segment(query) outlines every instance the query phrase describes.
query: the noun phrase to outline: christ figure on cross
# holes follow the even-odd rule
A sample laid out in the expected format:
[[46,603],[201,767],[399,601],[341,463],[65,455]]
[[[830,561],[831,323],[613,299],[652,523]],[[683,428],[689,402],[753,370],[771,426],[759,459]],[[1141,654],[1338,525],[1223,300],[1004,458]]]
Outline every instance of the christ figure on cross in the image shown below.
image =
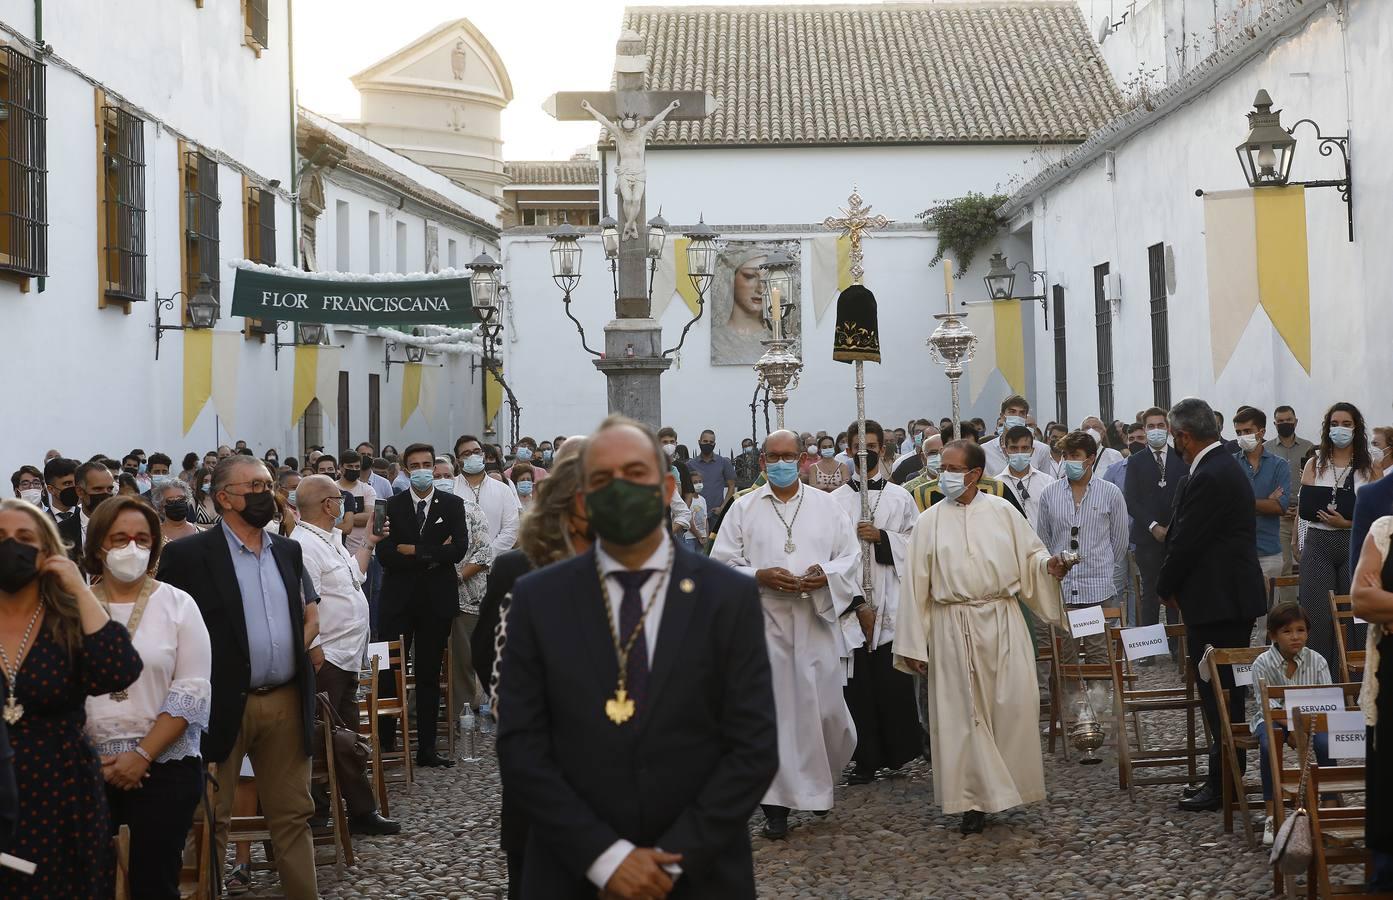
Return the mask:
[[617,125],[598,111],[587,101],[582,101],[581,107],[607,129],[615,143],[618,156],[616,172],[623,224],[622,239],[626,240],[639,238],[639,222],[646,182],[645,147],[648,136],[674,110],[680,106],[680,101],[674,99],[667,107],[645,123],[641,123],[637,114],[625,113]]

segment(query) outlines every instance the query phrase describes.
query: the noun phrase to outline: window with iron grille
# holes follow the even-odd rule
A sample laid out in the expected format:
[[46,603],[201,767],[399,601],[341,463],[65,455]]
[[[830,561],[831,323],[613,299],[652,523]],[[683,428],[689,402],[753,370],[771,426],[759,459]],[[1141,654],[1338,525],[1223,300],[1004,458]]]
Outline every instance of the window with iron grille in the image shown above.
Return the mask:
[[107,106],[103,108],[103,209],[105,236],[103,252],[104,292],[107,298],[124,301],[146,300],[147,251],[146,237],[144,121],[119,107]]
[[1057,422],[1068,423],[1067,351],[1065,325],[1066,321],[1065,313],[1066,309],[1064,288],[1057,284],[1052,287],[1055,325],[1054,344],[1056,416]]
[[1148,255],[1151,308],[1151,330],[1153,365],[1153,384],[1154,404],[1163,409],[1170,409],[1170,376],[1167,285],[1165,266],[1165,244],[1159,243],[1148,248]]
[[[268,265],[276,265],[275,202],[275,195],[270,191],[257,187],[247,187],[244,207],[245,239],[245,253],[248,260]],[[269,334],[274,332],[277,326],[276,319],[262,319],[248,318],[245,323],[249,334]]]
[[26,56],[11,47],[2,47],[0,51],[0,139],[0,269],[23,276],[43,276],[47,274],[46,166],[46,110],[45,65]]
[[258,52],[267,48],[268,44],[269,16],[269,0],[244,0],[245,24],[245,38],[248,45]]
[[218,166],[216,160],[198,151],[187,151],[184,162],[185,218],[185,270],[184,289],[188,298],[194,296],[199,290],[201,276],[207,276],[211,293],[216,298],[220,298],[220,266]]
[[1108,262],[1094,267],[1095,309],[1098,372],[1099,416],[1104,423],[1113,422],[1114,392],[1114,374],[1112,354],[1112,321],[1111,304],[1107,297],[1106,284],[1110,268]]

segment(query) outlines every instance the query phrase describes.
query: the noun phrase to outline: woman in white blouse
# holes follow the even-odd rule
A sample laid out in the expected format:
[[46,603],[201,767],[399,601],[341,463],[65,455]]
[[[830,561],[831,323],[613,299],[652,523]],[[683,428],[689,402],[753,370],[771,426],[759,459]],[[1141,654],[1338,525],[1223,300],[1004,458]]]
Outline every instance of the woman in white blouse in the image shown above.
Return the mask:
[[131,831],[131,888],[133,897],[178,899],[183,846],[204,787],[200,742],[210,716],[211,643],[200,613],[191,595],[153,579],[162,543],[159,517],[146,503],[124,496],[102,503],[89,521],[84,551],[86,571],[102,573],[92,589],[114,620],[126,627],[145,667],[139,678],[124,691],[88,698],[86,731],[101,758],[113,830],[127,824]]

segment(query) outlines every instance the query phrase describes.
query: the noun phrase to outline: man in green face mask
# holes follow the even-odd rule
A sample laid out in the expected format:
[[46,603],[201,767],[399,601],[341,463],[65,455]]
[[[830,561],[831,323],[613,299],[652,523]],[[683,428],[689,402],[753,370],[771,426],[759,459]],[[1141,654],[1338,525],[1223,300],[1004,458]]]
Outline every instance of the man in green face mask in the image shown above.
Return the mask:
[[746,822],[778,767],[778,746],[762,612],[754,580],[678,547],[668,534],[663,515],[676,487],[661,445],[645,425],[612,416],[592,436],[584,449],[581,491],[575,497],[575,520],[588,520],[598,540],[594,549],[518,580],[506,617],[507,638],[498,675],[499,759],[504,785],[539,839],[530,843],[523,863],[522,896],[541,898],[603,895],[624,898],[666,896],[679,880],[693,896],[754,897],[753,865]]

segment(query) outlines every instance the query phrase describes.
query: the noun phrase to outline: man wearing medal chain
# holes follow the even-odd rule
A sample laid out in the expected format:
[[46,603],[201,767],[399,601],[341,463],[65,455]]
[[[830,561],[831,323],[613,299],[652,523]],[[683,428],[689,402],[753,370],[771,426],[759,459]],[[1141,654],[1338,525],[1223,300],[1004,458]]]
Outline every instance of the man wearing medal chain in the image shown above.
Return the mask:
[[592,550],[532,573],[515,583],[508,613],[506,651],[500,660],[498,754],[504,786],[530,824],[520,892],[523,898],[634,898],[663,898],[679,884],[685,896],[754,898],[755,888],[747,821],[778,765],[778,748],[768,659],[756,583],[675,544],[664,525],[664,511],[676,487],[663,451],[652,431],[618,415],[604,421],[583,450],[582,492],[576,498],[576,520],[588,520],[599,541]]
[[830,590],[828,579],[859,578],[861,553],[853,520],[829,494],[807,487],[798,479],[799,439],[792,431],[777,431],[766,437],[764,454],[767,483],[738,499],[726,514],[710,557],[756,579],[760,588],[775,696],[779,712],[779,772],[763,800],[766,836],[779,839],[787,834],[789,809],[809,810],[824,816],[833,806],[833,788],[857,743],[854,724],[843,695],[845,668],[841,660],[851,655],[839,619],[853,600],[848,592]]

